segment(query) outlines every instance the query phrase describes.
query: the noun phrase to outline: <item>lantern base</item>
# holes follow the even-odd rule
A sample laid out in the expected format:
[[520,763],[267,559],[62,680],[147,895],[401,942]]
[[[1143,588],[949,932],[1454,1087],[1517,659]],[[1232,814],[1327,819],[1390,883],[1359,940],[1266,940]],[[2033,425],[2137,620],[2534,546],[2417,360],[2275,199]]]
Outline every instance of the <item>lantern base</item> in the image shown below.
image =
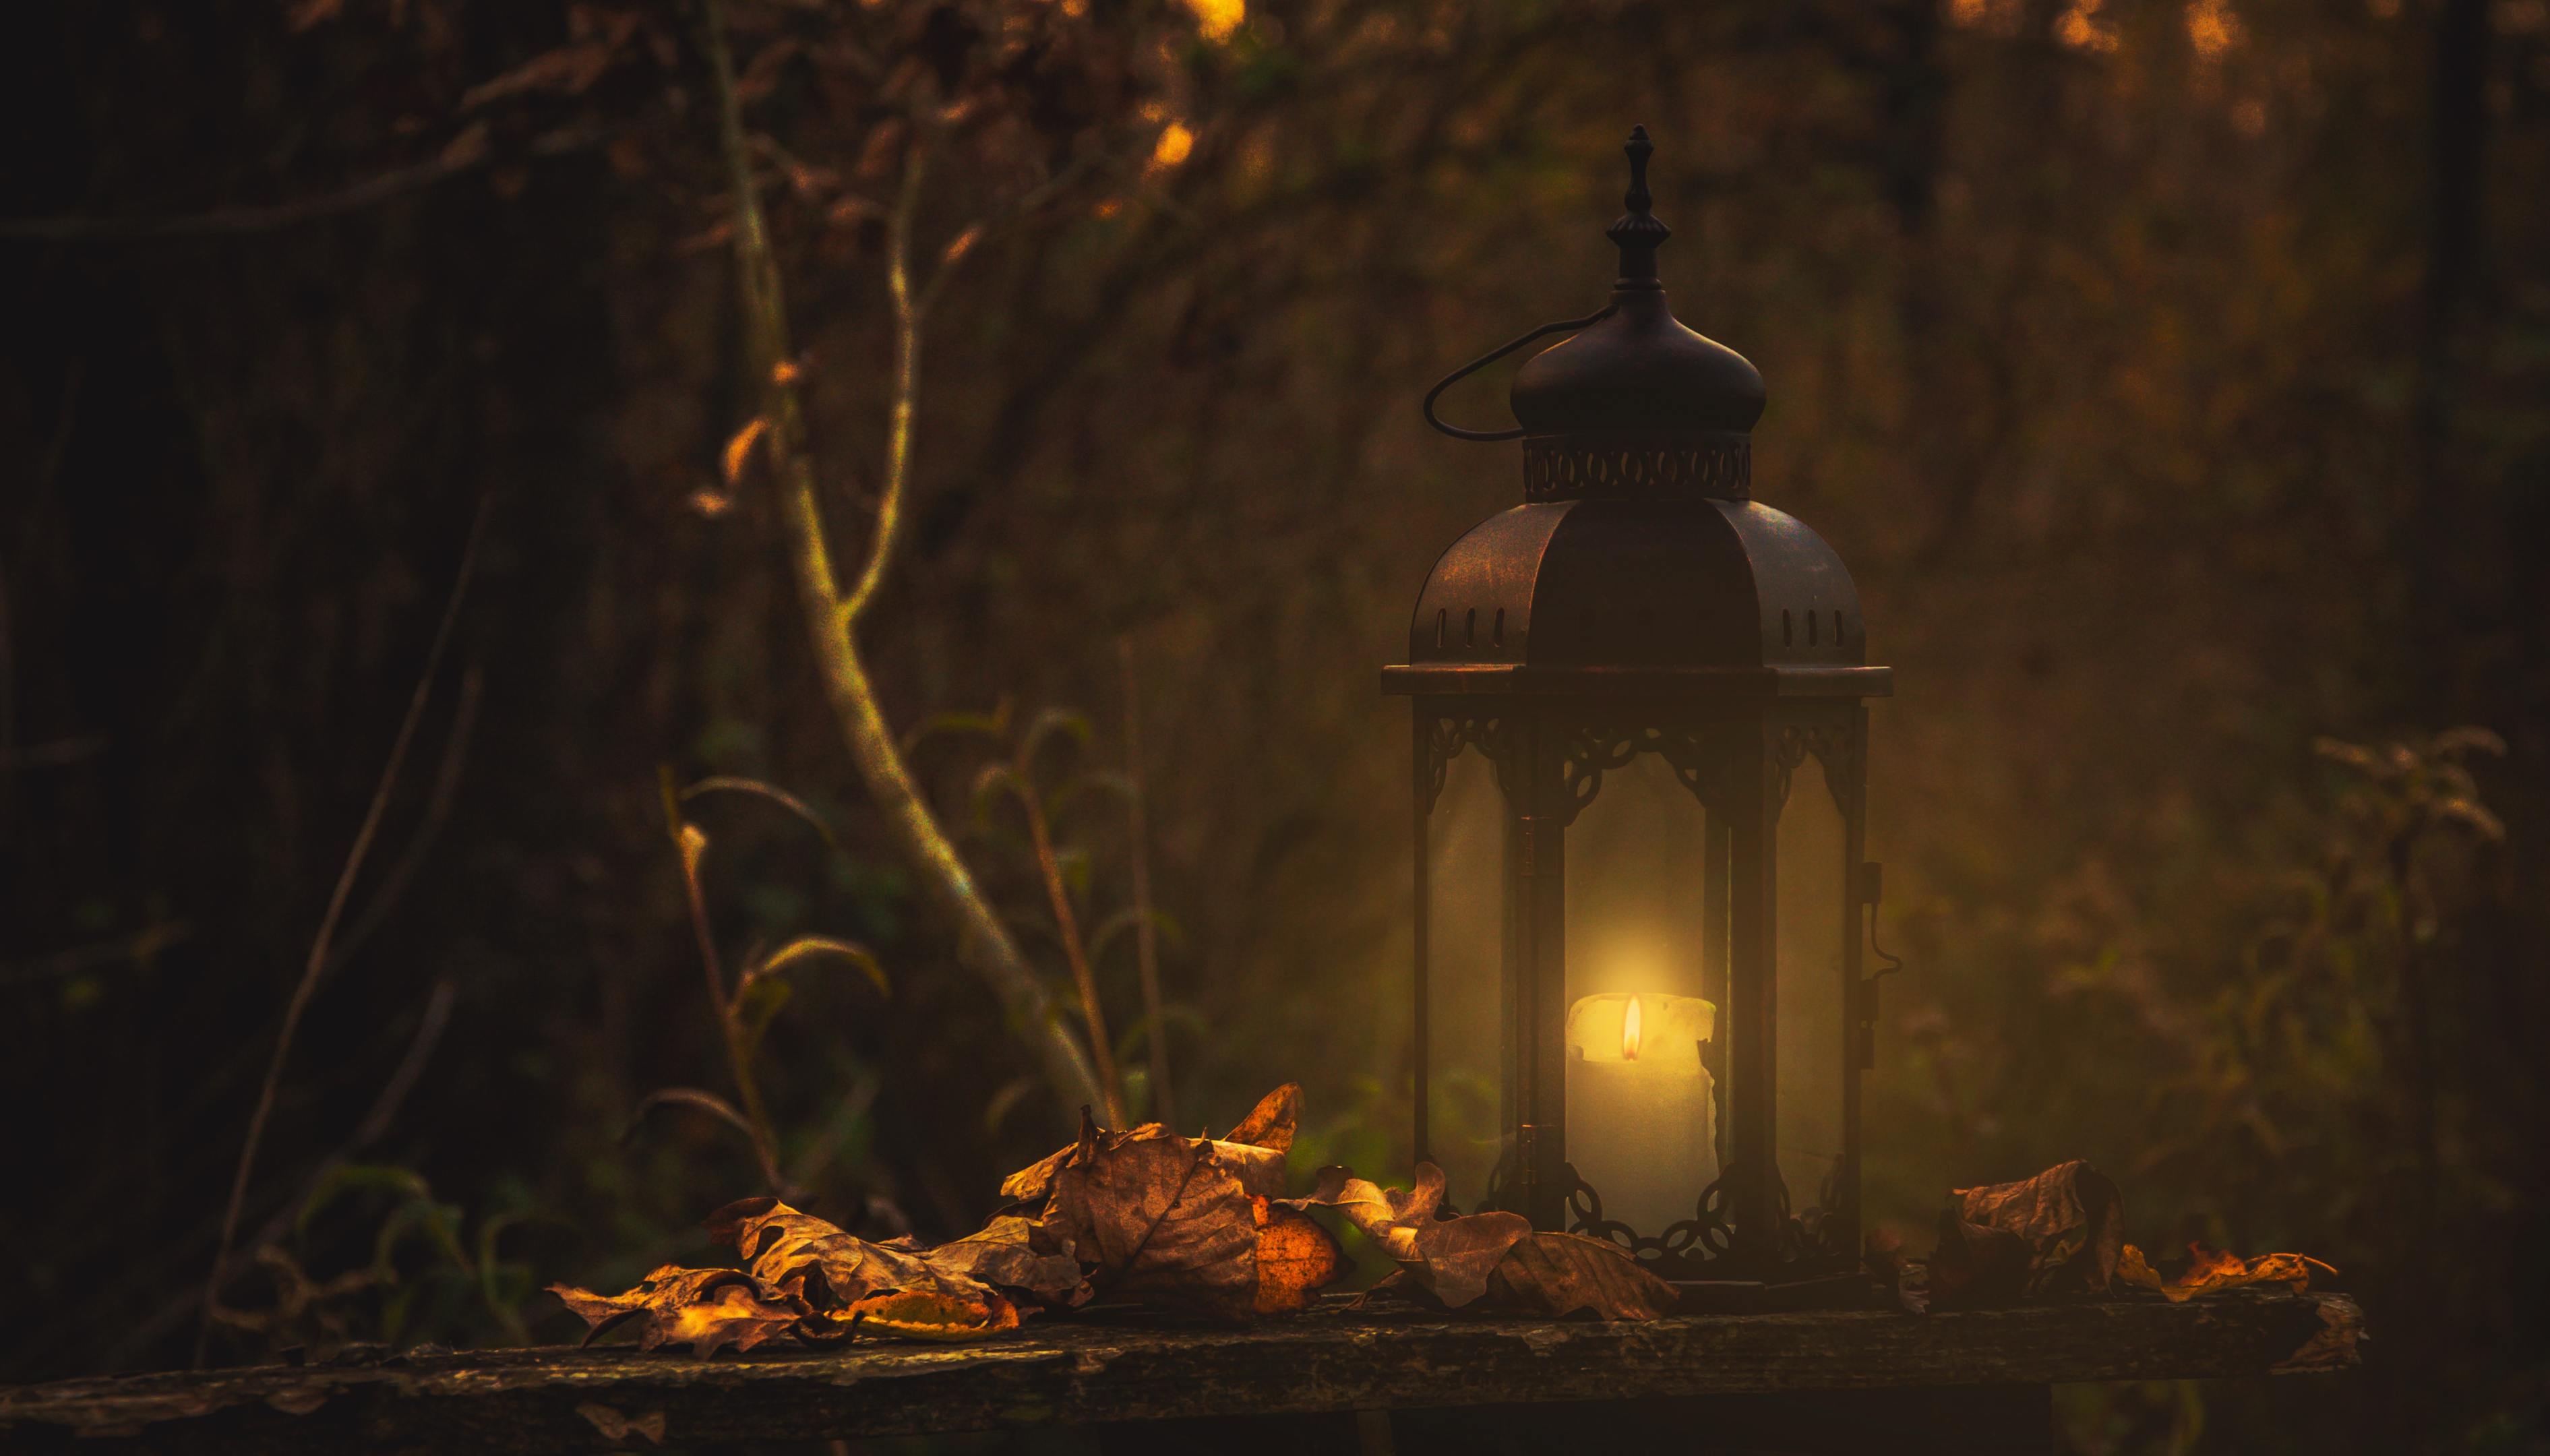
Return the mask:
[[1687,1314],[1739,1314],[1888,1308],[1876,1281],[1863,1273],[1849,1273],[1777,1284],[1748,1281],[1672,1281],[1679,1296],[1678,1311]]

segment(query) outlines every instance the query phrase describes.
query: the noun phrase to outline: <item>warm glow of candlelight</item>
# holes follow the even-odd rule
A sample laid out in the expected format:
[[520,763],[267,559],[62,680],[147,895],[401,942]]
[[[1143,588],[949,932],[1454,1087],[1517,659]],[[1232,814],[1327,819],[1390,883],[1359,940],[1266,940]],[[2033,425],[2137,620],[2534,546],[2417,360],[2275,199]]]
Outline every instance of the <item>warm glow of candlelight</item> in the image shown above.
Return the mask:
[[1633,1061],[1637,1058],[1641,1040],[1641,1015],[1639,1000],[1634,996],[1629,999],[1624,1015],[1622,1036],[1622,1060]]

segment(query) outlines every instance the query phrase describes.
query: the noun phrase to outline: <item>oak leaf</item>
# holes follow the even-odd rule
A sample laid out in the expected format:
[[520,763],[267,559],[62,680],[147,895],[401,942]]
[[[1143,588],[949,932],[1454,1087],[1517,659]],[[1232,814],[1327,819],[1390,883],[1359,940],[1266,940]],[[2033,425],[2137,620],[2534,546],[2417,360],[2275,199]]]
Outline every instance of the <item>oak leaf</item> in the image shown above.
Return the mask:
[[803,1299],[817,1311],[840,1310],[869,1296],[891,1290],[911,1289],[981,1295],[990,1290],[963,1275],[941,1275],[917,1251],[859,1240],[826,1220],[767,1197],[739,1201],[714,1213],[705,1223],[715,1241],[733,1244],[746,1260],[753,1275],[778,1290]]
[[1957,1214],[1964,1222],[2015,1233],[2028,1247],[2023,1293],[2032,1297],[2071,1293],[2104,1293],[2109,1289],[2122,1246],[2120,1198],[2115,1184],[2084,1160],[2067,1161],[2024,1181],[1953,1191]]
[[706,1359],[727,1346],[744,1352],[796,1324],[812,1311],[804,1301],[750,1274],[729,1269],[688,1270],[665,1264],[646,1276],[638,1285],[621,1296],[602,1296],[573,1286],[555,1285],[548,1289],[589,1324],[585,1346],[625,1322],[638,1322],[640,1348],[648,1351],[670,1343],[688,1344],[695,1355]]
[[1588,1312],[1604,1320],[1645,1320],[1674,1312],[1680,1299],[1673,1287],[1637,1263],[1632,1255],[1611,1243],[1570,1233],[1535,1232],[1513,1243],[1489,1275],[1486,1301],[1499,1310],[1557,1318]]

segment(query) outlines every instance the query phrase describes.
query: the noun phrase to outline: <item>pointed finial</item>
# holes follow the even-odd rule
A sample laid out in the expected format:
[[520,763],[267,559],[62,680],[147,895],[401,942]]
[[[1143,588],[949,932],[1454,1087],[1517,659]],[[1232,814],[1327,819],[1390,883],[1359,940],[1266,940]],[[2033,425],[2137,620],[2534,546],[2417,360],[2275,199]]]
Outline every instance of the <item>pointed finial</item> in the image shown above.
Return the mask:
[[1630,165],[1630,182],[1623,201],[1628,211],[1606,232],[1620,249],[1619,273],[1615,290],[1646,291],[1659,289],[1654,250],[1671,236],[1671,230],[1651,214],[1652,198],[1646,178],[1647,161],[1655,150],[1644,126],[1634,127],[1623,148]]
[[1648,214],[1653,203],[1646,179],[1646,165],[1655,148],[1643,125],[1636,125],[1623,148],[1630,164],[1631,177],[1628,189],[1624,196],[1624,205],[1631,214]]

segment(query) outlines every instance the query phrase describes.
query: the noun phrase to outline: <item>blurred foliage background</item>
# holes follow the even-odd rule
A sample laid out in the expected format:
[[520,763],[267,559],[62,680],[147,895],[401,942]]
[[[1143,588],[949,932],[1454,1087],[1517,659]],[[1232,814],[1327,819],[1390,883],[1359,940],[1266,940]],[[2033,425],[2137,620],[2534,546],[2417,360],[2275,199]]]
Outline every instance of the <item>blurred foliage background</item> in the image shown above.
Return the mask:
[[[2530,0],[739,0],[730,7],[839,550],[855,547],[880,474],[891,352],[882,224],[913,148],[933,159],[917,224],[925,250],[989,218],[934,317],[922,386],[913,535],[862,637],[898,728],[952,714],[1079,709],[1096,728],[1038,768],[1048,787],[1125,772],[1127,684],[1138,704],[1180,1121],[1225,1125],[1279,1080],[1310,1087],[1305,1158],[1396,1174],[1406,1161],[1405,712],[1376,693],[1432,553],[1520,493],[1516,458],[1425,433],[1414,400],[1446,367],[1604,294],[1626,126],[1653,130],[1666,279],[1681,318],[1750,355],[1770,381],[1755,489],[1841,548],[1900,695],[1878,711],[1871,826],[1899,950],[1871,1095],[1872,1200],[1920,1249],[1943,1192],[2086,1155],[2124,1185],[2130,1238],[2321,1256],[2372,1310],[2371,1365],[2350,1380],[2065,1391],[2064,1439],[2078,1452],[2550,1450],[2543,970],[2550,951],[2550,6]],[[573,1333],[539,1282],[606,1284],[702,1249],[701,1214],[759,1184],[751,1148],[712,1118],[639,1101],[664,1085],[725,1088],[658,777],[752,776],[798,795],[838,839],[750,795],[702,796],[706,895],[732,954],[813,932],[873,947],[895,988],[805,970],[757,1064],[786,1156],[833,1217],[953,1234],[1069,1120],[878,832],[818,686],[765,474],[722,477],[722,447],[753,411],[695,6],[464,0],[55,1],[9,22],[0,176],[0,1058],[10,1090],[5,1240],[8,1380],[184,1363],[258,1077],[485,501],[472,583],[259,1154],[214,1358],[330,1337],[490,1343]],[[1089,791],[1056,806],[1087,923],[1129,899],[1122,800]],[[1035,864],[997,819],[962,835],[977,872],[1060,986]],[[951,825],[994,745],[938,734],[913,753]],[[1114,1026],[1140,1029],[1129,936],[1097,966]]]

